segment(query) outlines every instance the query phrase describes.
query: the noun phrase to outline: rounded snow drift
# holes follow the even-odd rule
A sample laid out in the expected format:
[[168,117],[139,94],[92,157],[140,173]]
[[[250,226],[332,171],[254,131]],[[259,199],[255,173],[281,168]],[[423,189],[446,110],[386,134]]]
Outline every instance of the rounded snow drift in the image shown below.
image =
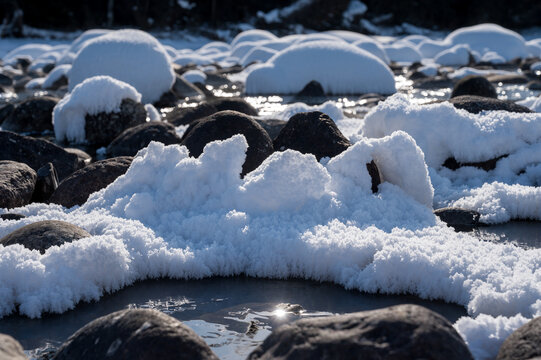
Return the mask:
[[125,82],[133,86],[140,92],[145,103],[151,103],[157,101],[163,93],[169,90],[174,83],[175,77],[167,52],[157,39],[142,31],[136,30],[119,30],[95,38],[87,42],[76,56],[68,76],[69,80],[69,91],[73,90],[76,85],[93,76],[106,75]]

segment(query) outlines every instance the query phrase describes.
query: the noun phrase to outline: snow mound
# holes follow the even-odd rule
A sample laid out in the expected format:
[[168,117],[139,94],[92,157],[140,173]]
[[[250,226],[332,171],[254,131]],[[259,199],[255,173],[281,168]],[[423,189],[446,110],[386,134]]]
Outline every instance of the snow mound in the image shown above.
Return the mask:
[[91,40],[97,37],[110,33],[113,30],[101,29],[91,29],[84,32],[74,40],[64,52],[62,56],[58,61],[57,65],[67,64],[71,64],[75,58],[77,54],[86,43]]
[[508,62],[516,58],[523,58],[527,57],[529,53],[526,47],[525,39],[517,33],[495,24],[481,24],[473,26],[461,28],[454,31],[447,36],[445,41],[454,44],[452,45],[464,44],[469,46],[470,50],[476,51],[482,56],[489,51],[495,52],[501,56]]
[[240,61],[241,65],[245,67],[250,64],[254,62],[260,62],[264,63],[278,52],[274,50],[267,48],[263,46],[259,46],[251,49]]
[[203,71],[194,69],[195,70],[191,70],[187,71],[181,75],[182,78],[187,81],[191,83],[196,83],[198,82],[204,84],[207,78],[207,76]]
[[206,65],[211,64],[213,63],[213,59],[209,56],[201,55],[194,53],[190,54],[182,54],[178,55],[173,59],[173,63],[174,63],[178,65],[185,66],[189,64],[200,65]]
[[67,76],[70,69],[71,69],[71,65],[69,64],[63,64],[65,65],[60,65],[56,67],[48,74],[43,83],[42,86],[43,89],[47,89],[49,88],[58,80],[63,76]]
[[448,66],[463,66],[468,64],[470,59],[470,54],[469,49],[467,45],[456,45],[456,46],[438,53],[434,59],[435,62],[441,65]]
[[278,40],[277,36],[266,30],[253,29],[249,30],[239,33],[232,41],[230,46],[235,47],[240,44],[244,42],[253,42],[265,40]]
[[391,63],[387,55],[383,46],[376,41],[369,38],[369,40],[360,40],[353,43],[353,45],[370,53],[376,56],[386,64]]
[[135,87],[142,96],[143,102],[150,103],[157,101],[163,93],[169,90],[174,82],[175,76],[171,65],[169,56],[161,44],[152,36],[142,31],[136,30],[117,30],[95,38],[85,43],[75,58],[69,74],[69,92],[86,79],[100,75],[106,75],[127,83]]
[[452,47],[452,44],[446,42],[429,39],[426,39],[415,46],[417,50],[422,56],[424,58],[432,59],[438,54]]
[[58,102],[53,111],[53,122],[55,134],[57,141],[62,141],[66,139],[71,142],[83,143],[85,140],[85,117],[87,113],[93,115],[102,112],[116,112],[120,111],[120,105],[123,99],[131,99],[139,103],[142,97],[133,86],[108,76],[96,76],[85,80],[74,88],[72,92],[67,94],[63,99]]
[[14,64],[19,57],[28,57],[31,61],[37,58],[41,55],[51,50],[52,47],[50,45],[42,44],[27,44],[18,47],[12,50],[3,57],[2,59],[5,64],[10,65]]
[[420,52],[415,48],[415,46],[406,42],[397,42],[391,45],[384,45],[383,47],[389,59],[394,62],[401,63],[408,63],[419,62],[422,60],[422,56]]
[[246,80],[246,93],[251,94],[291,94],[299,92],[311,80],[319,81],[326,93],[333,94],[353,94],[374,92],[387,94],[396,92],[393,74],[384,62],[373,55],[354,46],[346,43],[342,43],[323,41],[314,41],[298,45],[293,45],[278,53],[262,65],[253,67]]

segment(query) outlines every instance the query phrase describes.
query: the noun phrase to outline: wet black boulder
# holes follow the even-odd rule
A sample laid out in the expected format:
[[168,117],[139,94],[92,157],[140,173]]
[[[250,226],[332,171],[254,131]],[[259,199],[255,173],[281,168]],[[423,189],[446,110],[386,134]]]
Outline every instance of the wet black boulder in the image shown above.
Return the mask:
[[58,101],[57,98],[46,96],[28,99],[17,106],[4,121],[2,125],[3,130],[11,131],[21,133],[40,133],[47,130],[51,131],[53,130],[52,117],[52,112]]
[[469,75],[461,79],[455,84],[451,94],[451,98],[463,95],[474,95],[484,97],[493,98],[497,98],[497,94],[496,89],[492,83],[484,77],[480,76],[473,75]]
[[249,173],[256,168],[269,156],[273,153],[273,147],[272,142],[267,133],[253,118],[245,114],[235,111],[220,111],[208,117],[201,119],[190,125],[182,139],[182,145],[186,146],[192,156],[197,157],[203,152],[205,145],[213,141],[227,139],[237,134],[243,134],[247,141],[248,146],[245,163],[243,164],[242,175]]

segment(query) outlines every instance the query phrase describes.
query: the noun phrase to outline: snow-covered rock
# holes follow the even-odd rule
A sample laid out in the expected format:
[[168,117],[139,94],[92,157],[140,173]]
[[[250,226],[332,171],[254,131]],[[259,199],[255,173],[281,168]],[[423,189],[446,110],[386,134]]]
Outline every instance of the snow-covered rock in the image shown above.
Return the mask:
[[241,59],[240,64],[245,67],[250,64],[254,62],[260,62],[264,63],[277,53],[275,50],[267,48],[263,46],[259,46],[254,48],[253,48]]
[[28,57],[31,61],[37,58],[41,55],[51,50],[52,46],[45,44],[25,44],[14,49],[5,55],[2,59],[5,64],[10,64],[10,65],[14,64],[19,57]]
[[235,47],[240,44],[244,42],[254,42],[264,40],[277,40],[277,36],[268,31],[256,29],[251,29],[253,30],[249,30],[239,33],[232,41],[230,46]]
[[120,111],[120,106],[123,99],[130,99],[140,103],[142,97],[133,86],[107,76],[97,76],[86,79],[78,85],[60,101],[54,109],[53,114],[53,120],[55,135],[57,141],[67,140],[71,142],[83,143],[86,139],[85,132],[85,117],[87,114],[94,115],[103,112],[116,112]]
[[175,77],[168,54],[161,44],[152,36],[142,31],[136,30],[118,30],[95,38],[85,43],[75,58],[71,69],[68,74],[69,80],[69,90],[72,91],[78,84],[91,77],[101,75],[107,75],[132,85],[141,94],[144,103],[150,103],[158,100],[162,94],[168,91],[174,83]]
[[527,57],[529,53],[526,47],[525,39],[522,36],[515,32],[495,24],[481,24],[473,26],[457,29],[451,33],[446,37],[445,41],[456,45],[461,44],[468,45],[471,51],[476,51],[483,56],[486,52],[493,51],[503,57],[506,61],[510,61],[516,58],[523,58]]
[[470,54],[469,49],[467,45],[456,45],[456,46],[438,53],[434,59],[435,62],[441,65],[448,66],[463,66],[468,64],[470,59],[469,60]]
[[372,39],[367,37],[368,39],[359,40],[353,43],[353,45],[359,48],[367,51],[374,55],[383,61],[385,63],[389,65],[390,61],[382,45],[376,41]]
[[182,78],[187,81],[191,83],[196,83],[198,82],[204,84],[207,78],[206,74],[203,71],[194,69],[195,70],[191,70],[187,71],[181,75]]
[[337,94],[349,94],[375,92],[387,94],[396,92],[394,78],[389,68],[377,57],[352,45],[345,43],[322,41],[314,41],[298,45],[294,45],[280,52],[274,56],[265,64],[253,67],[246,80],[246,91],[250,94],[267,94],[271,93],[288,94],[298,93],[311,80],[319,81],[326,93]]
[[420,52],[415,48],[415,46],[406,42],[396,42],[390,45],[384,45],[383,47],[389,59],[394,62],[401,63],[408,63],[419,62],[422,60],[422,56]]
[[43,83],[42,86],[43,89],[47,89],[50,88],[63,76],[67,77],[68,72],[71,68],[71,64],[63,64],[65,65],[60,65],[56,67],[48,74]]

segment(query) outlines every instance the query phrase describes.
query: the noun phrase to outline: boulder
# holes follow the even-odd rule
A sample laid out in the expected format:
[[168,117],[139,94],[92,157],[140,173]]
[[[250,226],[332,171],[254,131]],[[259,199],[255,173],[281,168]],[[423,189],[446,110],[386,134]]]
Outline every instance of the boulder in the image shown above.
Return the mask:
[[448,88],[453,87],[453,82],[446,77],[440,76],[433,77],[419,78],[414,80],[413,87],[420,89],[435,89]]
[[291,149],[296,150],[302,153],[310,153],[316,156],[318,161],[324,157],[333,157],[345,151],[351,144],[347,138],[342,134],[332,119],[327,115],[319,111],[311,112],[299,113],[291,117],[274,141],[273,144],[276,151],[283,151],[287,149]]
[[509,100],[503,100],[471,95],[465,95],[452,98],[448,101],[457,108],[462,109],[475,114],[479,113],[482,111],[492,111],[501,110],[510,112],[525,113],[532,113],[533,111],[526,107],[515,103]]
[[106,113],[102,112],[95,115],[87,114],[85,117],[85,135],[88,143],[97,146],[106,146],[126,129],[145,123],[147,114],[143,104],[134,101],[130,99],[124,99],[121,103],[119,112]]
[[30,203],[36,182],[37,177],[35,171],[26,164],[12,161],[0,160],[0,208],[13,208],[23,206]]
[[71,154],[73,154],[77,156],[78,160],[78,167],[79,169],[84,167],[92,162],[92,157],[86,152],[80,149],[76,148],[64,148],[65,151]]
[[203,97],[204,95],[202,91],[194,85],[187,81],[182,78],[181,76],[177,75],[174,83],[172,88],[172,92],[180,99],[190,98],[195,97]]
[[21,132],[30,133],[40,133],[44,131],[53,131],[52,116],[53,107],[54,108],[59,100],[56,98],[45,96],[41,97],[28,99],[18,105],[4,121],[1,127],[5,130],[21,133]]
[[246,114],[252,116],[258,116],[258,111],[251,105],[245,100],[241,98],[235,98],[223,97],[221,98],[215,98],[208,101],[210,105],[212,105],[219,111],[231,110]]
[[157,108],[157,109],[162,108],[172,107],[176,106],[179,100],[179,97],[171,90],[162,94],[160,98],[155,103],[154,101],[153,106]]
[[72,224],[63,221],[53,220],[46,220],[37,222],[24,226],[0,239],[0,244],[7,246],[19,244],[31,250],[37,250],[43,254],[49,248],[53,246],[57,246],[87,237],[91,236],[88,232],[81,228]]
[[151,141],[156,141],[167,145],[180,143],[181,139],[176,133],[174,126],[166,122],[154,121],[133,127],[126,130],[113,140],[107,148],[107,153],[111,156],[115,157],[122,156],[135,156],[140,149],[147,147]]
[[59,349],[54,359],[59,360],[83,359],[90,360],[114,359],[163,360],[189,359],[214,360],[218,359],[205,342],[192,330],[177,320],[159,311],[146,309],[128,309],[112,313],[97,319],[89,323],[72,335]]
[[322,86],[319,82],[313,80],[304,86],[304,87],[296,96],[297,98],[312,97],[323,97],[325,96],[325,92]]
[[46,202],[54,192],[57,188],[59,183],[58,176],[53,164],[49,162],[40,168],[37,172],[37,179],[34,191],[32,198],[32,202]]
[[76,205],[81,205],[85,203],[89,195],[106,187],[120,176],[124,174],[128,169],[133,159],[132,157],[123,156],[99,161],[93,163],[75,172],[61,182],[56,190],[49,199],[49,203],[55,203],[70,208]]
[[541,357],[541,317],[537,317],[524,325],[512,333],[503,343],[499,350],[496,360],[505,360],[534,359]]
[[15,108],[15,106],[13,104],[9,103],[0,108],[0,125],[4,124],[3,123],[9,116],[13,111]]
[[66,151],[60,147],[46,140],[23,136],[7,131],[0,131],[0,144],[9,144],[9,146],[0,146],[0,160],[10,160],[25,163],[36,171],[49,162],[53,163],[58,175],[60,181],[79,168],[79,161],[77,156]]
[[477,211],[463,209],[459,208],[441,208],[434,211],[434,214],[438,216],[441,220],[452,227],[458,231],[467,231],[471,229],[480,225],[479,218],[480,220],[480,215]]
[[488,81],[485,77],[473,75],[469,75],[461,79],[455,84],[451,94],[451,98],[452,98],[464,95],[473,95],[483,97],[492,98],[497,99],[497,94],[496,89],[489,80]]
[[248,143],[245,164],[244,162],[241,176],[243,176],[256,168],[269,156],[273,153],[273,147],[272,142],[267,133],[254,119],[247,115],[236,111],[221,111],[191,124],[185,133],[182,139],[182,145],[186,146],[192,156],[197,157],[202,153],[206,144],[216,140],[225,140],[237,134],[244,135]]
[[516,73],[518,74],[491,75],[487,76],[487,80],[491,82],[492,83],[513,84],[525,84],[529,82],[529,80],[525,75]]
[[4,214],[0,214],[0,219],[5,220],[19,220],[24,218],[27,217],[21,214],[13,213],[6,213]]
[[24,353],[22,347],[19,342],[12,337],[4,334],[0,334],[0,360],[26,360],[28,359]]
[[177,107],[165,115],[165,120],[175,126],[186,125],[190,125],[194,121],[211,115],[219,111],[217,109],[214,105],[212,105],[206,102],[202,102],[202,103],[194,107]]
[[449,321],[433,311],[417,305],[399,305],[382,309],[335,316],[303,319],[280,327],[274,330],[259,347],[248,356],[248,360],[265,359],[280,359],[284,360],[295,359],[379,359],[400,360],[417,359],[448,360],[462,360],[473,359],[466,345]]
[[13,83],[13,79],[10,77],[4,74],[0,73],[0,85],[3,86],[11,86]]

